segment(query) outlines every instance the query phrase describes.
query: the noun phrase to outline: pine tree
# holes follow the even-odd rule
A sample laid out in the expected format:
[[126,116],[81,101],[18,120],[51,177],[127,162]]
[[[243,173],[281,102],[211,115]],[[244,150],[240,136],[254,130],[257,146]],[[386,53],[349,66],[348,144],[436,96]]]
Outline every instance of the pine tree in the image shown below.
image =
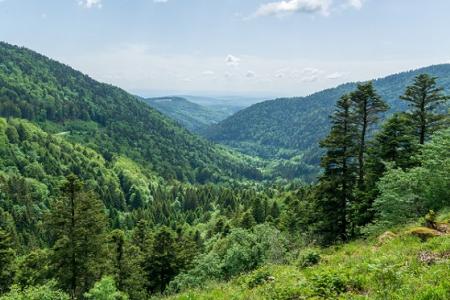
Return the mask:
[[251,210],[254,218],[257,224],[260,224],[264,222],[266,217],[265,214],[265,212],[263,204],[260,198],[259,197],[255,197],[252,202],[252,208]]
[[79,298],[101,277],[106,257],[105,252],[105,239],[106,217],[104,205],[93,193],[84,189],[83,184],[75,175],[69,175],[63,189],[63,195],[55,204],[52,209],[49,224],[50,231],[55,241],[53,245],[53,255],[52,259],[56,274],[62,287],[68,291],[72,299]]
[[446,117],[445,115],[436,113],[435,110],[439,105],[450,99],[450,96],[448,96],[443,93],[444,89],[441,87],[437,87],[436,81],[437,77],[432,77],[427,74],[422,74],[415,77],[413,84],[407,87],[405,93],[400,98],[408,102],[411,110],[410,115],[416,127],[419,138],[419,144],[424,144],[427,138],[441,126],[443,121]]
[[156,233],[153,240],[153,243],[146,256],[144,264],[144,270],[146,274],[148,286],[147,287],[148,291],[152,293],[158,292],[162,293],[168,284],[179,272],[179,267],[177,261],[177,248],[176,241],[173,231],[166,227],[161,227]]
[[354,120],[358,133],[357,137],[358,141],[357,143],[358,147],[357,153],[358,163],[358,184],[361,190],[363,188],[365,177],[365,159],[367,143],[367,136],[372,126],[377,123],[380,113],[387,111],[388,106],[377,93],[373,86],[372,82],[357,85],[357,90],[351,93],[351,97],[354,114]]
[[342,240],[346,240],[348,236],[348,205],[353,200],[352,191],[354,187],[356,170],[355,159],[357,152],[357,146],[355,139],[357,132],[351,108],[352,106],[352,98],[348,95],[343,95],[336,105],[336,109],[331,117],[332,123],[332,127],[330,133],[320,144],[321,147],[326,149],[326,153],[322,158],[321,165],[324,169],[324,173],[320,180],[320,196],[317,202],[320,212],[322,221],[320,230],[324,232],[327,237],[326,241],[335,237]]
[[279,215],[280,215],[280,211],[277,201],[273,201],[270,211],[270,215],[274,220],[278,219]]
[[251,212],[247,211],[243,214],[240,225],[243,228],[247,229],[251,229],[256,223],[254,218]]
[[143,258],[140,251],[137,246],[132,245],[126,240],[124,232],[120,230],[114,230],[110,235],[111,250],[110,252],[112,271],[118,289],[128,294],[132,300],[139,300],[145,298],[145,275],[141,266]]
[[13,280],[14,276],[14,268],[15,252],[13,248],[13,243],[11,238],[9,234],[5,231],[0,228],[0,294],[6,292],[9,288]]
[[362,200],[358,212],[358,217],[356,223],[363,225],[368,223],[373,220],[374,214],[372,207],[373,203],[378,194],[377,182],[385,174],[387,163],[396,168],[408,169],[415,166],[414,156],[418,151],[418,142],[415,135],[414,125],[411,119],[404,113],[396,113],[383,124],[381,130],[376,134],[367,151],[367,162],[366,167],[367,169],[365,191],[357,194]]

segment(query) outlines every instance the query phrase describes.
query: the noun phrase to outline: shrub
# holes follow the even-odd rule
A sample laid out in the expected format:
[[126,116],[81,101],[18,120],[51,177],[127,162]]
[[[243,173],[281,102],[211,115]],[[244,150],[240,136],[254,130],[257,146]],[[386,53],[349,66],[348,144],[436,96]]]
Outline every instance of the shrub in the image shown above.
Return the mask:
[[320,254],[314,250],[308,250],[300,255],[298,261],[298,266],[302,268],[309,267],[313,266],[319,263],[321,259]]
[[337,274],[335,273],[327,273],[323,272],[318,274],[313,275],[310,280],[311,289],[314,296],[322,297],[327,299],[332,298],[346,291],[346,280]]

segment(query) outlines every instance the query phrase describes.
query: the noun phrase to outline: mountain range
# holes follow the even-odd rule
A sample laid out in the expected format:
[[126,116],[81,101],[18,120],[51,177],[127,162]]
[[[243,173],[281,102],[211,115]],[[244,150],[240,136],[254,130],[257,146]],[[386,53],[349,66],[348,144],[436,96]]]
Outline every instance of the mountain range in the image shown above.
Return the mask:
[[[356,89],[357,82],[340,85],[335,88],[327,89],[304,97],[288,98],[283,98],[257,103],[238,112],[232,116],[208,128],[205,132],[205,136],[213,141],[227,145],[244,153],[268,159],[283,159],[288,160],[294,158],[300,159],[302,163],[312,166],[317,166],[322,152],[319,149],[319,141],[324,138],[330,128],[329,115],[333,112],[335,103],[342,95]],[[386,116],[406,108],[406,103],[398,98],[403,93],[407,85],[411,84],[413,78],[419,74],[425,73],[438,77],[437,83],[449,93],[450,89],[450,64],[441,64],[410,71],[404,72],[373,80],[374,86],[383,99],[389,104],[390,108]]]
[[232,115],[241,109],[242,107],[238,106],[215,103],[214,102],[208,105],[203,105],[192,102],[183,97],[175,96],[170,96],[168,97],[164,97],[143,99],[144,102],[164,114],[173,119],[192,132],[199,133],[201,132],[211,125],[216,124],[221,121]]
[[243,176],[246,171],[258,177],[259,171],[248,163],[243,156],[208,141],[189,132],[171,120],[141,101],[136,97],[115,86],[98,82],[66,65],[57,62],[28,49],[1,42],[0,47],[0,117],[27,119],[49,134],[58,134],[69,142],[89,147],[111,163],[121,157],[125,157],[136,163],[149,174],[168,180],[176,180],[188,182],[196,182],[219,181]]

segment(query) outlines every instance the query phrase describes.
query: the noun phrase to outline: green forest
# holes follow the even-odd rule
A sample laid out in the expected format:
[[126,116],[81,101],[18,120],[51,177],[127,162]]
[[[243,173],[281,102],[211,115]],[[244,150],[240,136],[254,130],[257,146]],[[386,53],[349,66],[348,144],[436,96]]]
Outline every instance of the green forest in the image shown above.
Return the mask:
[[[301,177],[305,181],[310,182],[316,178],[320,171],[317,167],[323,154],[320,150],[319,143],[327,134],[331,126],[329,116],[333,111],[334,104],[342,95],[350,92],[355,89],[358,83],[347,83],[340,86],[315,93],[305,97],[291,98],[282,98],[258,103],[240,111],[219,123],[208,127],[204,133],[205,137],[213,141],[227,145],[247,154],[271,160],[272,169],[285,178]],[[373,84],[379,94],[389,106],[389,109],[380,116],[381,120],[385,120],[394,113],[407,110],[407,103],[399,99],[407,87],[418,74],[429,74],[437,78],[438,85],[450,90],[450,64],[441,64],[401,73],[374,80]],[[438,108],[447,113],[449,107],[447,103]]]
[[[218,125],[223,135],[212,140],[238,141],[242,153],[193,134],[146,104],[141,99],[113,86],[100,83],[67,66],[27,49],[0,42],[0,300],[53,300],[229,299],[396,299],[445,300],[450,296],[450,236],[450,121],[448,111],[450,96],[448,65],[435,66],[374,81],[350,84],[301,99],[289,99],[264,102],[238,113]],[[232,118],[234,125],[252,124],[246,132],[234,128],[223,133]],[[313,104],[307,117],[288,107],[295,102],[301,110]],[[278,163],[274,158],[289,158],[289,163]],[[281,124],[276,120],[281,117],[292,122]],[[264,117],[268,110],[273,118]]]
[[194,103],[182,97],[177,97],[164,97],[143,99],[144,102],[176,121],[182,126],[195,133],[201,133],[211,125],[216,124],[237,112],[240,109],[230,105],[228,106],[211,105],[207,106]]

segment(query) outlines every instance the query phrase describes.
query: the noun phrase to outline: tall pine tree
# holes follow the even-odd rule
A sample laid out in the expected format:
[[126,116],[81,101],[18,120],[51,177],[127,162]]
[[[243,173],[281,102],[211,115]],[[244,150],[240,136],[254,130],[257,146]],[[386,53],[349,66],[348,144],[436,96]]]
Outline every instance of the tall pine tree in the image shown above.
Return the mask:
[[14,270],[15,252],[13,248],[13,243],[10,234],[0,228],[0,294],[8,290],[13,280],[14,276]]
[[367,190],[367,180],[366,176],[367,170],[366,163],[368,146],[368,138],[371,131],[378,121],[381,113],[387,111],[388,106],[381,98],[376,91],[372,82],[358,84],[357,88],[351,95],[354,117],[354,122],[357,133],[356,137],[357,153],[357,175],[357,189],[353,192],[356,200],[352,206],[352,218],[353,224],[352,231],[358,225],[366,225],[371,219],[371,207],[372,201]]
[[75,175],[69,175],[63,189],[63,196],[53,205],[49,223],[49,228],[54,240],[53,247],[53,255],[52,259],[54,268],[61,285],[70,295],[73,300],[82,297],[83,293],[89,290],[96,281],[100,279],[104,269],[106,256],[104,251],[106,242],[105,238],[106,219],[105,208],[102,202],[91,192],[84,189],[83,184]]
[[441,87],[437,87],[436,81],[437,77],[432,77],[427,74],[422,74],[415,77],[414,81],[411,85],[407,87],[405,93],[400,98],[408,102],[411,110],[410,115],[415,124],[419,138],[419,143],[423,145],[428,137],[439,128],[446,117],[446,115],[436,113],[435,110],[440,104],[450,99],[450,97],[443,93],[444,89]]
[[317,201],[321,221],[319,229],[324,237],[326,243],[331,242],[336,238],[345,241],[348,237],[348,206],[352,199],[352,191],[354,186],[356,169],[355,156],[357,151],[355,142],[356,130],[354,123],[354,117],[352,113],[352,99],[349,95],[345,95],[336,103],[336,109],[331,117],[332,123],[332,127],[330,133],[320,144],[321,147],[326,149],[326,153],[322,158],[321,165],[324,169],[324,173],[320,179],[319,190],[319,196]]

